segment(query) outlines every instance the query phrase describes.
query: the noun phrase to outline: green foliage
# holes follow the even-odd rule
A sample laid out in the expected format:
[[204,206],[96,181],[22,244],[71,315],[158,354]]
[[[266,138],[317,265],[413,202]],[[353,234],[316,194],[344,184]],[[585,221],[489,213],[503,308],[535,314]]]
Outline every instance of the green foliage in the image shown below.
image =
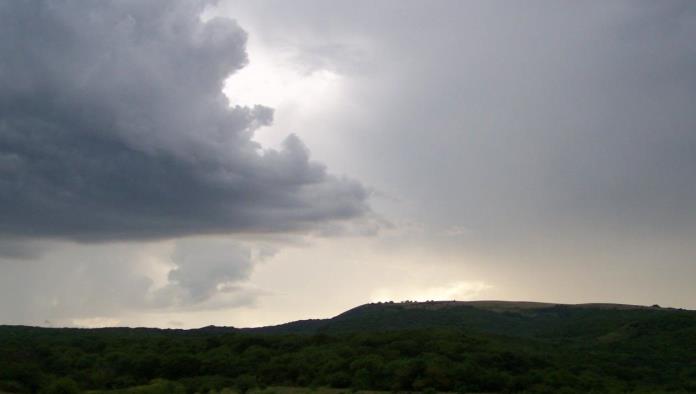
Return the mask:
[[256,387],[257,385],[256,377],[249,374],[245,374],[238,377],[235,382],[235,387],[241,394],[245,394],[251,389]]
[[72,379],[66,378],[60,378],[53,381],[44,389],[41,392],[45,394],[76,394],[80,392],[78,385]]
[[275,329],[273,334],[226,329],[176,330],[138,329],[51,329],[0,326],[0,391],[35,393],[77,393],[82,391],[109,390],[114,393],[143,394],[176,393],[219,393],[232,388],[241,393],[268,386],[330,387],[346,390],[489,392],[696,392],[696,313],[661,308],[626,310],[551,308],[513,312],[497,312],[456,308],[438,310],[400,309],[398,304],[384,304],[344,314],[317,332],[318,322],[312,321],[309,333],[299,335],[299,326],[293,326],[291,335]]

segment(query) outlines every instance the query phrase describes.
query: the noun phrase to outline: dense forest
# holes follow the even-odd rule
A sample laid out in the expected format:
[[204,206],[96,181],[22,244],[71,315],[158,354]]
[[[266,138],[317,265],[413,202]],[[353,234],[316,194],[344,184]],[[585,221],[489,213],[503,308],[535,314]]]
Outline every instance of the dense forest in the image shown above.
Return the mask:
[[243,330],[212,326],[195,330],[168,330],[137,328],[64,329],[11,326],[0,326],[0,391],[15,393],[61,393],[121,389],[158,382],[162,392],[203,393],[230,387],[242,392],[254,387],[282,386],[343,388],[352,390],[486,392],[696,392],[696,312],[661,308],[625,308],[552,306],[516,308],[485,308],[459,303],[387,304],[365,305],[331,319],[303,321],[279,326]]

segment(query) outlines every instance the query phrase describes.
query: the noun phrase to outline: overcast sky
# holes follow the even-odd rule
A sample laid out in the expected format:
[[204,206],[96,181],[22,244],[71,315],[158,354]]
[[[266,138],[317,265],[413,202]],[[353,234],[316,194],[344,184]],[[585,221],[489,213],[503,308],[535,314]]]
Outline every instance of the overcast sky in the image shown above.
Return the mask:
[[573,2],[569,1],[235,1],[0,1],[0,324],[193,327],[208,325],[258,326],[305,318],[328,317],[364,302],[413,299],[492,299],[564,302],[612,302],[696,308],[696,75],[696,5],[690,1]]

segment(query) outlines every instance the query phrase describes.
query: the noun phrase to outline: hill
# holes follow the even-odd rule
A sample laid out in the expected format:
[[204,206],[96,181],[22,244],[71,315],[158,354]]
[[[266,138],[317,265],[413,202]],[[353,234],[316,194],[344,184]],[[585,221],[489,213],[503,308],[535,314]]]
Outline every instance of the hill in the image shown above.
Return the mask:
[[341,389],[399,391],[516,392],[556,393],[561,392],[696,392],[696,312],[666,308],[608,304],[563,305],[542,303],[489,301],[471,302],[447,302],[381,303],[358,306],[330,319],[304,320],[276,326],[245,329],[212,326],[194,330],[170,330],[141,328],[59,329],[0,325],[0,391],[16,393],[121,390],[142,393],[168,392],[207,393],[227,387],[247,388],[257,386],[332,387]]
[[588,335],[605,333],[631,322],[683,314],[690,315],[694,312],[668,308],[602,303],[580,304],[559,304],[532,302],[495,301],[428,301],[430,302],[372,303],[359,306],[329,319],[302,320],[274,326],[242,329],[247,332],[285,334],[331,334],[370,331],[381,331],[411,329],[446,328],[456,328],[474,332],[491,333],[505,335],[550,337],[560,335]]

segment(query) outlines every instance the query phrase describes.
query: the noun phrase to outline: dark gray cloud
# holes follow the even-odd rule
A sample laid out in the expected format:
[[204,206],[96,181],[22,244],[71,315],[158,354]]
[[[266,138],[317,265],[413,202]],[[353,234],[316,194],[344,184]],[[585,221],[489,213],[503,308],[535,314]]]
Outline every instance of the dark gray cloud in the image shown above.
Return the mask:
[[289,136],[281,150],[264,150],[252,140],[254,130],[272,121],[272,110],[263,106],[230,108],[221,90],[225,77],[246,65],[246,34],[233,20],[216,18],[203,22],[200,17],[205,1],[151,1],[88,2],[68,1],[0,2],[0,235],[4,237],[47,237],[92,240],[160,238],[205,233],[290,231],[315,229],[331,222],[361,217],[368,212],[366,191],[358,182],[328,174],[324,166],[310,160],[308,151],[297,137]]

